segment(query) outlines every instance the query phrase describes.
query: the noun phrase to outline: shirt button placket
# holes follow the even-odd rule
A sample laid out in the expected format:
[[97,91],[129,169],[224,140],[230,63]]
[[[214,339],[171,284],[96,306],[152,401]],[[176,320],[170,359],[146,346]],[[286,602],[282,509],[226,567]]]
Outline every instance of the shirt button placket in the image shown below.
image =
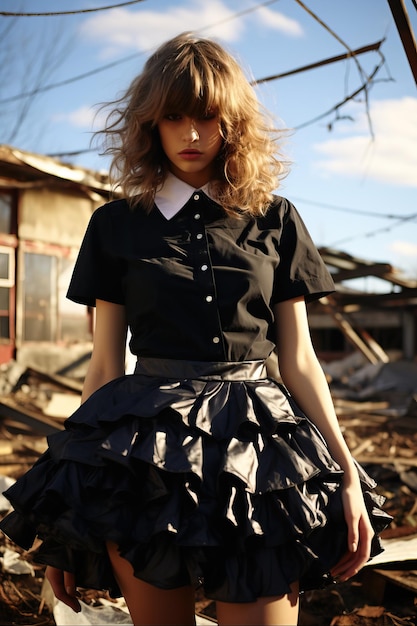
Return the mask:
[[[211,306],[209,310],[210,312],[207,317],[208,323],[207,328],[211,328],[214,332],[211,338],[212,345],[219,346],[218,358],[222,358],[223,354],[221,343],[219,320],[216,308],[212,308],[214,301],[214,286],[212,274],[210,270],[210,261],[207,248],[207,243],[204,236],[204,224],[201,223],[201,214],[198,209],[193,216],[194,220],[198,223],[195,236],[197,257],[196,257],[198,270],[197,271],[197,279],[203,289],[205,303]],[[192,196],[195,202],[200,202],[200,195],[196,193]]]

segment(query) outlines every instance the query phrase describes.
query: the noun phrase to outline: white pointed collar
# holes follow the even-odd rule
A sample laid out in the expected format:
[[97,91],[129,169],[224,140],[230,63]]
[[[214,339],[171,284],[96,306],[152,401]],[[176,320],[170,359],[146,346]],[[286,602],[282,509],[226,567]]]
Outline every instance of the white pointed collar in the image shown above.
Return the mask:
[[[169,172],[161,189],[155,194],[155,203],[160,211],[164,216],[168,220],[175,216],[188,201],[193,193],[195,193],[196,189],[178,178],[170,172]],[[208,189],[210,184],[208,183],[197,190],[203,191],[207,196],[211,197]]]

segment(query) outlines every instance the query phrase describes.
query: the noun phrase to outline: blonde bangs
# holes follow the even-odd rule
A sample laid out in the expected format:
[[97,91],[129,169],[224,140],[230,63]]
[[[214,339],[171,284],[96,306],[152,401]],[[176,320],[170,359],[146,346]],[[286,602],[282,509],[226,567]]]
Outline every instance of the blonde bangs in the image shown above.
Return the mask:
[[183,74],[178,77],[172,77],[170,86],[163,94],[158,107],[155,113],[155,123],[164,116],[171,113],[180,113],[195,118],[203,117],[210,112],[219,110],[219,96],[218,92],[206,84],[202,86],[199,76],[192,76]]
[[216,59],[209,59],[198,53],[199,49],[191,40],[186,48],[173,58],[168,59],[164,65],[158,78],[154,76],[152,84],[152,89],[149,93],[148,109],[153,111],[153,124],[157,123],[164,115],[171,113],[179,113],[194,117],[202,117],[211,112],[222,112],[227,106],[227,93],[230,86],[231,77],[228,69]]

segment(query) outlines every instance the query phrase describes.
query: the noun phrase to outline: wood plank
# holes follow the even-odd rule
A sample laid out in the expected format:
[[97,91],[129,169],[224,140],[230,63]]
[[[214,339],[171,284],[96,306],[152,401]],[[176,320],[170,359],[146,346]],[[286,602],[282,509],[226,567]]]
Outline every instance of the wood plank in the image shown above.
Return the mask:
[[23,408],[16,403],[9,397],[3,397],[0,402],[0,417],[13,420],[18,424],[20,423],[38,433],[44,435],[52,434],[63,429],[63,427],[59,422],[47,417],[40,412],[36,412],[26,407]]
[[373,571],[386,580],[393,583],[412,592],[417,594],[417,570],[384,570],[378,569]]

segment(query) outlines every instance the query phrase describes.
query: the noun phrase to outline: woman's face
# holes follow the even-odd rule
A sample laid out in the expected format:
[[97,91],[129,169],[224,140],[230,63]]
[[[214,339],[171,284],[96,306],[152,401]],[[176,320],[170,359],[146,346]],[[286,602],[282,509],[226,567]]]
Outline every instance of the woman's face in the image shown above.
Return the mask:
[[158,128],[162,147],[169,162],[169,170],[180,179],[196,188],[201,187],[212,179],[214,172],[214,161],[222,146],[223,140],[220,133],[219,122],[217,114],[211,113],[203,117],[193,118],[180,113],[172,113],[164,116],[158,123]]

